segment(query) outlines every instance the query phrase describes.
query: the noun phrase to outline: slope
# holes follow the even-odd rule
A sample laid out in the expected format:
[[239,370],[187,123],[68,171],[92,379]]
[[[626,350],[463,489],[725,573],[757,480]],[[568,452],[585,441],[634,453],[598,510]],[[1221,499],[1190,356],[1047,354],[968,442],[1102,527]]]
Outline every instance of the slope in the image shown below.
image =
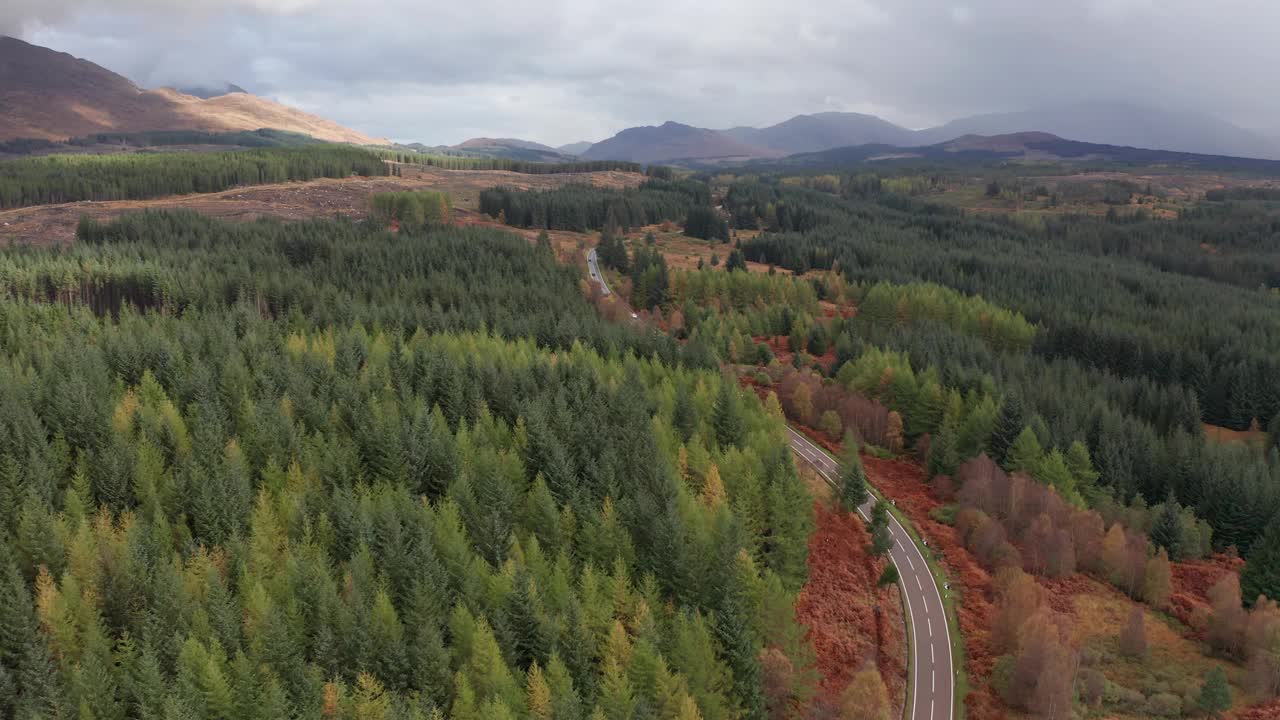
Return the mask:
[[646,163],[691,159],[706,160],[742,159],[779,156],[783,153],[741,142],[719,132],[669,121],[660,126],[645,126],[626,129],[611,138],[595,144],[580,155],[585,159],[598,159],[623,160]]
[[383,140],[340,126],[334,122],[240,91],[203,100],[168,88],[151,91],[143,90],[129,80],[94,63],[10,37],[0,37],[0,139],[33,138],[56,140],[102,132],[133,132],[159,130],[193,130],[217,132],[271,128],[307,134],[322,140],[363,144],[386,144]]

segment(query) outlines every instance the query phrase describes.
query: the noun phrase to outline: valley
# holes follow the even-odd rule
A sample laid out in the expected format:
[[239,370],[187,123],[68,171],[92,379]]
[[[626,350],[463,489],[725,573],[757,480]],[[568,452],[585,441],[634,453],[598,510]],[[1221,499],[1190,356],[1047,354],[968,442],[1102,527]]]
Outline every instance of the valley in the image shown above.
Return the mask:
[[[194,73],[175,60],[140,62],[117,43],[68,38],[123,63],[137,82],[89,61],[0,34],[0,573],[0,720],[312,720],[931,720],[1219,718],[1253,720],[1280,716],[1280,151],[1268,137],[1196,109],[1073,96],[942,102],[913,129],[870,113],[814,84],[803,107],[824,109],[757,127],[722,121],[745,106],[704,68],[697,82],[627,85],[646,48],[621,58],[601,35],[554,59],[526,37],[546,13],[490,13],[484,40],[464,36],[465,17],[439,13],[457,37],[430,40],[382,27],[381,80],[361,87],[357,37],[308,35],[331,8],[306,5],[187,15],[216,23],[241,14],[303,44],[273,43],[234,63],[191,38]],[[273,100],[277,92],[358,120],[351,127]],[[23,37],[63,37],[46,31],[79,14],[28,18]],[[605,129],[681,111],[700,121]],[[332,76],[295,95],[282,89],[318,68]],[[408,60],[458,38],[448,62]],[[522,82],[533,67],[585,83]],[[555,17],[574,38],[593,17]],[[559,64],[582,53],[604,76]],[[264,40],[250,32],[219,39],[234,48]]]

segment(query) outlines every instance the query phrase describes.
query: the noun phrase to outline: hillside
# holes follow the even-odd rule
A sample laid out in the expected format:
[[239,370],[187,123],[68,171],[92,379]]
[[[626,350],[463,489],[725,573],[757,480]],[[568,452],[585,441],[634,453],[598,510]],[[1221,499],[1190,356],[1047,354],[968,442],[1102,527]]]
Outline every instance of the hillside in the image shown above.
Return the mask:
[[559,146],[556,150],[562,153],[576,156],[580,155],[590,148],[594,143],[587,141],[581,141]]
[[0,140],[27,138],[57,140],[103,132],[134,132],[160,130],[190,130],[218,132],[271,128],[306,134],[322,140],[360,144],[386,144],[385,140],[374,138],[305,112],[240,91],[204,99],[169,89],[143,90],[124,77],[88,61],[8,37],[0,36],[0,115]]
[[1238,157],[1280,159],[1280,143],[1208,115],[1177,112],[1126,103],[1092,102],[1051,106],[1019,112],[985,114],[960,119],[917,133],[917,144],[926,146],[968,134],[997,135],[1027,131],[1041,131],[1083,142]]
[[560,162],[572,160],[573,156],[541,143],[511,138],[494,138],[481,137],[470,139],[449,148],[449,150],[460,151],[470,154],[479,154],[487,156],[539,162]]
[[914,145],[915,132],[874,116],[857,113],[826,112],[810,115],[799,115],[776,125],[761,129],[742,127],[722,131],[727,135],[741,142],[790,154],[817,151],[844,146],[880,143],[895,145]]
[[730,160],[780,156],[784,153],[743,143],[719,132],[669,121],[660,126],[648,126],[629,128],[608,139],[593,145],[580,155],[585,159],[620,160],[649,163],[689,159],[700,160]]
[[917,147],[870,144],[793,155],[770,164],[804,167],[834,167],[868,163],[883,164],[887,163],[980,164],[1010,162],[1104,163],[1129,166],[1165,165],[1186,168],[1280,174],[1280,161],[1229,156],[1192,153],[1075,141],[1044,132],[1022,132],[997,135],[965,135],[943,142]]

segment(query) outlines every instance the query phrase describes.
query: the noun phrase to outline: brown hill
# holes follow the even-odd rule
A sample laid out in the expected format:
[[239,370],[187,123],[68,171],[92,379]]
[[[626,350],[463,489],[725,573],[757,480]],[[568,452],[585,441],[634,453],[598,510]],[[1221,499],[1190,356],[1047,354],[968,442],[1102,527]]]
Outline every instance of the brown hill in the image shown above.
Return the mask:
[[374,138],[296,109],[246,93],[233,93],[205,100],[169,89],[143,90],[127,79],[88,61],[12,38],[0,35],[0,140],[23,138],[59,140],[101,132],[133,132],[159,130],[191,130],[218,132],[271,128],[307,134],[322,140],[360,144],[386,144],[386,140]]

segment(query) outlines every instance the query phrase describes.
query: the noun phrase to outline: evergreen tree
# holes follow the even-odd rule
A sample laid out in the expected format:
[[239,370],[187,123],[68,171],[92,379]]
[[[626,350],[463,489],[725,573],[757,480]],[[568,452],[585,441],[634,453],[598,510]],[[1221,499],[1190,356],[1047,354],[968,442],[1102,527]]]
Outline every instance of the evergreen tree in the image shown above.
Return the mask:
[[1197,706],[1199,710],[1213,717],[1218,717],[1223,712],[1230,709],[1232,703],[1231,690],[1225,673],[1220,665],[1215,665],[1207,674],[1197,699]]
[[842,507],[849,512],[854,512],[866,499],[868,495],[866,474],[859,455],[857,441],[850,435],[846,435],[844,443],[845,455],[842,468],[839,500]]
[[1010,448],[1024,428],[1025,419],[1023,406],[1020,396],[1016,394],[1009,394],[1004,399],[1000,407],[993,432],[990,439],[990,447],[992,458],[998,463],[1003,463]]
[[872,554],[878,556],[886,554],[892,548],[893,542],[889,529],[889,514],[888,505],[882,498],[873,505],[869,528],[872,540],[871,545]]
[[1166,549],[1170,559],[1176,562],[1183,558],[1183,544],[1182,540],[1183,528],[1180,509],[1171,491],[1156,517],[1149,534],[1150,539],[1153,544]]
[[721,447],[728,447],[739,443],[745,430],[740,403],[736,389],[729,380],[725,379],[720,382],[719,389],[712,412],[712,425],[714,429],[717,441]]
[[1011,472],[1024,472],[1031,473],[1041,460],[1044,453],[1039,440],[1034,431],[1029,427],[1024,427],[1010,446],[1005,457],[1004,468]]
[[1254,603],[1259,596],[1265,596],[1269,599],[1280,598],[1280,514],[1271,519],[1264,534],[1256,541],[1248,557],[1240,577],[1242,596],[1247,603]]

